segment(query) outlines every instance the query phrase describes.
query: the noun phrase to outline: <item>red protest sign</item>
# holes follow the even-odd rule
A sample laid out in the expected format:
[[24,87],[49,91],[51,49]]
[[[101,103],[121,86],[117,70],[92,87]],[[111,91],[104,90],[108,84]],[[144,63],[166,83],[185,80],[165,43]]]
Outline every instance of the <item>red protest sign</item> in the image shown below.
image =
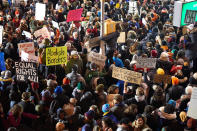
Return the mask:
[[79,8],[81,9],[71,10],[69,11],[67,17],[67,22],[74,21],[80,21],[81,16],[83,11],[83,8]]

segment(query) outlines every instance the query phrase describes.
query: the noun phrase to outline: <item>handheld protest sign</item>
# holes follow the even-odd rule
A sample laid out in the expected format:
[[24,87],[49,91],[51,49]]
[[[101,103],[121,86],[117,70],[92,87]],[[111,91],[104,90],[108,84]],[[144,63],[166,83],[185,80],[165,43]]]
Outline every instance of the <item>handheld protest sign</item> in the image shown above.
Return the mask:
[[192,91],[191,99],[190,102],[188,110],[187,115],[188,116],[192,118],[197,119],[197,111],[196,113],[197,106],[196,101],[197,103],[197,89],[195,86]]
[[38,83],[38,71],[37,64],[32,62],[15,62],[15,66],[17,81],[23,81],[30,80],[30,81]]
[[21,53],[23,50],[26,54],[27,53],[31,55],[35,55],[35,51],[34,44],[33,42],[28,42],[26,43],[20,43],[18,44],[19,54],[20,58],[21,57]]
[[138,62],[136,64],[137,68],[155,68],[156,64],[156,60],[158,59],[154,58],[148,58],[138,57],[136,61]]
[[38,20],[43,21],[45,17],[46,11],[46,4],[36,3],[36,8],[35,15],[35,19]]
[[125,69],[113,66],[112,75],[112,77],[117,79],[122,80],[126,82],[128,82],[140,85],[142,80],[142,74],[134,71],[132,71]]
[[166,84],[170,84],[171,82],[171,76],[169,75],[160,75],[156,74],[155,73],[153,82],[158,84],[162,83],[162,82]]
[[66,64],[67,62],[67,47],[65,46],[61,46],[63,47],[52,47],[46,48],[46,65],[49,66],[55,65]]
[[92,52],[91,51],[88,55],[88,61],[89,61],[98,65],[104,67],[106,58],[107,57],[98,53]]
[[117,40],[117,43],[122,44],[120,43],[125,43],[126,41],[126,33],[124,32],[120,32],[120,35]]

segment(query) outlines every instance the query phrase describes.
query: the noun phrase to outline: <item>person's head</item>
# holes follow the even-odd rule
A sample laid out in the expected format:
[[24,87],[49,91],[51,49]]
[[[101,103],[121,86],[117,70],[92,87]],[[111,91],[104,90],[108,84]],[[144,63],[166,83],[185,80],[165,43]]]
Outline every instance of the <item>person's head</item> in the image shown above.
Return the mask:
[[127,107],[126,108],[124,111],[124,114],[129,115],[136,115],[138,111],[137,106],[138,105],[132,104]]
[[57,86],[54,91],[55,94],[58,95],[62,94],[63,90],[64,89],[60,86]]
[[138,87],[136,90],[136,96],[143,96],[144,94],[144,89],[142,87]]
[[149,105],[147,105],[144,110],[144,114],[147,114],[145,115],[150,114],[152,113],[154,109],[153,106]]
[[78,65],[76,64],[75,63],[72,67],[72,71],[74,72],[78,72]]
[[191,86],[187,86],[185,89],[185,94],[187,95],[191,95],[192,93],[193,87]]
[[121,103],[123,99],[121,95],[120,94],[116,94],[113,99],[113,103],[116,104],[117,104]]
[[77,99],[75,98],[70,98],[69,102],[71,102],[69,103],[75,106],[77,102]]
[[16,117],[16,118],[21,116],[23,112],[23,109],[21,105],[17,104],[15,104],[10,110],[9,112],[12,113],[13,116]]
[[104,104],[102,107],[102,112],[105,113],[110,111],[110,105],[108,104]]
[[18,130],[14,127],[10,127],[6,130],[9,131],[16,131]]
[[99,113],[99,111],[97,105],[94,105],[90,106],[89,110],[93,110],[95,113]]
[[88,111],[84,114],[86,122],[87,121],[92,121],[90,120],[94,119],[95,113],[93,110],[90,110]]
[[31,93],[29,92],[23,92],[22,95],[22,100],[28,102],[26,101],[30,101]]
[[107,89],[108,94],[118,94],[119,93],[119,89],[117,85],[111,85],[108,89],[108,91]]
[[79,93],[83,93],[85,89],[84,84],[81,82],[80,81],[77,85],[77,90]]
[[130,121],[128,118],[125,117],[120,120],[120,124],[123,129],[127,129],[129,125]]
[[96,86],[96,91],[98,94],[103,93],[104,89],[104,85],[102,84],[100,84]]
[[66,128],[65,127],[64,123],[60,122],[59,121],[56,125],[56,131],[62,131]]
[[73,32],[73,38],[76,39],[78,38],[78,33],[77,32]]
[[169,58],[168,55],[169,57],[168,53],[164,52],[162,52],[160,56],[160,60],[167,61],[169,61]]
[[139,113],[136,117],[136,123],[138,126],[139,127],[144,127],[142,126],[146,123],[145,118],[145,117],[140,114]]
[[112,120],[108,117],[104,117],[102,120],[102,125],[103,129],[109,128],[113,126],[113,124]]

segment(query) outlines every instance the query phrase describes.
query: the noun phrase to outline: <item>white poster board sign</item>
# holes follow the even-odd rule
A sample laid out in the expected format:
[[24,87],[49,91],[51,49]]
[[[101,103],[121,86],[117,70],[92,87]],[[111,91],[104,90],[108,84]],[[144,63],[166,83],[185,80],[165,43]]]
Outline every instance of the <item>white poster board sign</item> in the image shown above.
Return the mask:
[[29,54],[34,55],[35,55],[35,51],[34,44],[33,42],[29,42],[25,43],[20,43],[18,44],[19,54],[20,58],[21,56],[21,52],[23,51]]
[[33,62],[38,63],[39,61],[38,60],[38,56],[33,55],[26,53],[23,51],[21,53],[21,61],[29,62]]
[[137,14],[138,14],[137,1],[130,1],[129,4],[129,9],[128,13]]
[[38,20],[43,21],[45,17],[46,9],[46,4],[36,3],[36,8],[35,15],[35,19]]
[[24,31],[23,30],[22,35],[24,35],[28,38],[31,39],[32,37],[30,32]]
[[197,107],[197,103],[196,105],[197,101],[197,87],[193,87],[192,93],[190,101],[189,108],[187,114],[187,116],[191,117],[195,119],[197,119],[197,112],[196,111]]

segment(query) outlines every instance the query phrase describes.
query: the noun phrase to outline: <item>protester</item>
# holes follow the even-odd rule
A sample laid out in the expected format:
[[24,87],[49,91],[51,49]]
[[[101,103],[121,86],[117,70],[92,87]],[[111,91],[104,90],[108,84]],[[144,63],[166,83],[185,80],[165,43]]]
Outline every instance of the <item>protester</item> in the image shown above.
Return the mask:
[[[185,26],[177,27],[173,25],[173,13],[175,0],[137,0],[133,1],[125,0],[104,0],[104,12],[102,12],[101,4],[101,0],[12,0],[0,0],[0,73],[0,130],[4,131],[9,130],[61,131],[65,130],[72,131],[152,131],[170,131],[197,130],[196,121],[188,112],[193,104],[191,100],[197,84],[197,72],[196,42],[197,22],[189,23]],[[46,10],[44,8],[37,9],[39,4],[45,4]],[[104,16],[104,31],[102,28],[102,21],[101,16]],[[25,47],[28,43],[34,43],[29,47]],[[116,66],[118,71],[114,71]]]

